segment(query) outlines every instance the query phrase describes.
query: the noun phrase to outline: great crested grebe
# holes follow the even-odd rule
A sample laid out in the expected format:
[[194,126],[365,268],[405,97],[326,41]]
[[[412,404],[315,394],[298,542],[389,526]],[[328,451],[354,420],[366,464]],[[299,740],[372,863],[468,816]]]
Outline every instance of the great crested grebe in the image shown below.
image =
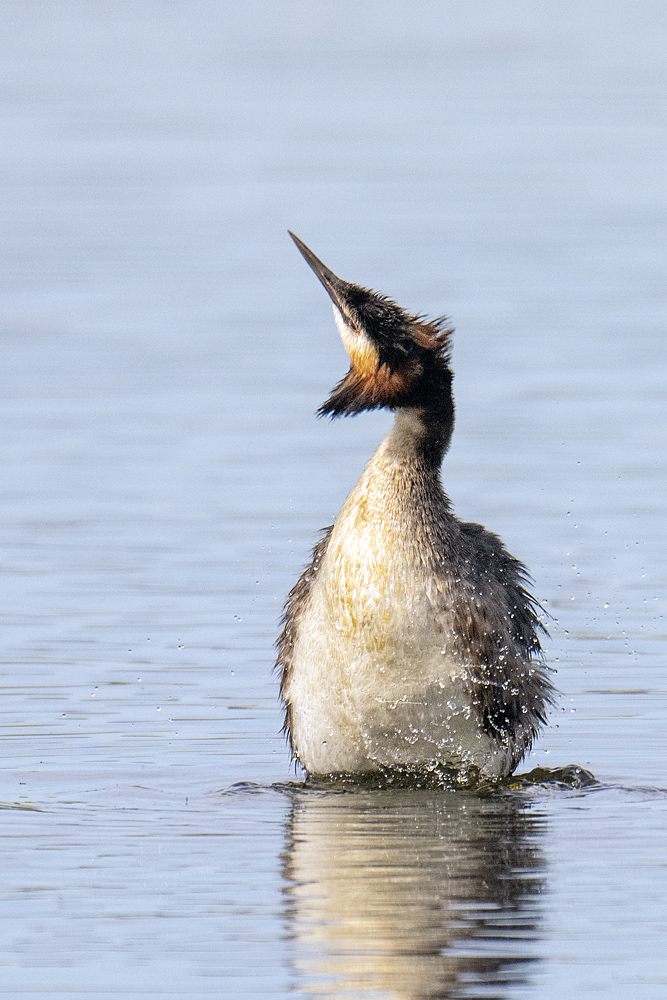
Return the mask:
[[442,320],[429,321],[410,314],[379,293],[340,279],[295,235],[289,234],[333,301],[335,321],[350,359],[350,369],[317,412],[334,417],[384,407],[395,412],[394,423],[347,499],[337,519],[314,548],[312,560],[287,598],[277,652],[286,730],[294,756],[310,775],[355,774],[382,771],[476,770],[495,779],[510,774],[532,744],[554,694],[542,660],[536,602],[526,589],[527,571],[484,526],[456,519],[438,473],[452,434],[454,415],[449,349],[451,331]]

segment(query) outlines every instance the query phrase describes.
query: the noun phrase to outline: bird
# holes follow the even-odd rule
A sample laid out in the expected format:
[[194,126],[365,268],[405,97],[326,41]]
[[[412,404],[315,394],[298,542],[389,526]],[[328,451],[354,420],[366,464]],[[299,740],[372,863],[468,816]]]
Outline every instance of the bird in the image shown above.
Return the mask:
[[335,322],[350,360],[349,369],[317,412],[332,418],[385,408],[394,413],[393,423],[346,500],[334,524],[324,530],[309,563],[286,599],[276,651],[285,731],[294,760],[308,777],[454,773],[459,781],[506,778],[518,766],[544,724],[555,695],[539,637],[547,633],[526,567],[508,552],[498,536],[481,525],[458,520],[441,482],[441,463],[450,443],[454,422],[451,358],[452,330],[446,316],[432,320],[406,311],[384,294],[339,278],[292,231],[288,233],[332,300]]

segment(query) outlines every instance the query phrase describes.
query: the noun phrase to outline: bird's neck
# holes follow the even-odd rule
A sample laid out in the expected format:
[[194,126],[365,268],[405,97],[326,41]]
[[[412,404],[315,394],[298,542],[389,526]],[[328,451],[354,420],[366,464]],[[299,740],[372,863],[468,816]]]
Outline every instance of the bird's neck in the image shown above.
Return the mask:
[[348,497],[339,516],[331,545],[331,558],[336,551],[347,552],[357,544],[362,544],[365,552],[382,566],[398,560],[401,565],[406,553],[412,562],[424,560],[432,551],[434,533],[441,533],[450,510],[449,501],[441,485],[439,474],[440,459],[443,452],[442,435],[439,431],[434,442],[434,429],[424,420],[420,410],[405,408],[396,412],[394,424],[368,463],[362,475]]
[[396,411],[393,425],[378,449],[377,456],[384,460],[398,465],[417,464],[421,466],[424,472],[430,473],[437,477],[444,454],[448,447],[452,431],[451,420],[446,421],[428,411],[415,408],[401,408]]

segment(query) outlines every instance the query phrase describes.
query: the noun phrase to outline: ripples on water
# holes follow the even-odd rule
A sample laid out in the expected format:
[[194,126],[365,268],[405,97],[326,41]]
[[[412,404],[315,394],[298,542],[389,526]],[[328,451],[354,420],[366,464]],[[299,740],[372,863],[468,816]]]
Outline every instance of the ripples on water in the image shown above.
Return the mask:
[[[363,5],[162,3],[90,5],[44,1],[2,6],[3,93],[0,209],[2,582],[0,993],[11,996],[197,996],[457,998],[665,997],[665,961],[665,527],[664,176],[665,11],[660,5],[479,3],[474,10],[439,3]],[[346,367],[327,301],[284,233],[289,225],[343,277],[376,286],[410,309],[450,313],[457,327],[454,360],[458,423],[442,476],[459,515],[495,529],[534,572],[536,593],[554,617],[547,649],[563,697],[520,777],[498,790],[312,788],[290,774],[271,669],[279,608],[320,527],[330,522],[388,424],[384,414],[324,425],[312,415]],[[595,774],[599,784],[572,788],[570,761]]]

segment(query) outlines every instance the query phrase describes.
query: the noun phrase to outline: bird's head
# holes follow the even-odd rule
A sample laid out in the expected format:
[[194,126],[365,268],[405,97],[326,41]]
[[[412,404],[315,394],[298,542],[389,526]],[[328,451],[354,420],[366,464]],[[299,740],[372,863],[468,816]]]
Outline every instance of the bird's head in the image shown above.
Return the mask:
[[357,413],[367,409],[412,407],[425,411],[434,419],[449,423],[453,420],[452,375],[449,365],[449,342],[452,331],[444,318],[428,321],[422,317],[408,313],[384,295],[341,279],[325,266],[301,240],[290,232],[292,239],[332,299],[336,323],[350,360],[350,369],[318,411],[320,415],[338,416]]

